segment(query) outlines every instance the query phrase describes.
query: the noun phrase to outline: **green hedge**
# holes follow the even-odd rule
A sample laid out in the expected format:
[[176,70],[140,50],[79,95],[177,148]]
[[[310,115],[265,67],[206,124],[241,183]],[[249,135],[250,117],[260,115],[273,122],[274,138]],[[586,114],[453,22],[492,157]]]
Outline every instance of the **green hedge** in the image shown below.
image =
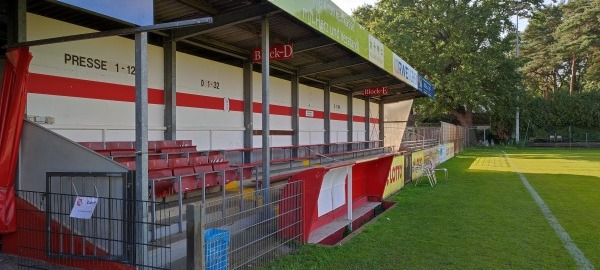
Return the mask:
[[574,141],[585,141],[587,136],[588,141],[600,141],[600,91],[590,91],[592,92],[577,93],[573,95],[563,92],[554,94],[548,99],[544,99],[540,97],[531,97],[524,101],[522,113],[522,124],[526,131],[529,138],[544,139],[549,139],[549,135],[561,135],[565,141],[569,138],[569,127],[571,127],[571,134],[570,138]]

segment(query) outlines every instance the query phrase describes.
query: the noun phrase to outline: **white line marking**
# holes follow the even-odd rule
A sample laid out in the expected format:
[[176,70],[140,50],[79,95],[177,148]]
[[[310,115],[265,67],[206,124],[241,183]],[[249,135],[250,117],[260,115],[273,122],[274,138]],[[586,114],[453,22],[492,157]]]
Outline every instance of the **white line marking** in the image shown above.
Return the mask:
[[521,180],[539,207],[549,223],[559,237],[561,241],[569,253],[573,258],[579,267],[581,269],[590,270],[594,270],[595,268],[585,256],[583,252],[578,248],[569,235],[561,225],[545,203],[535,190],[530,184],[526,178],[517,166],[512,163],[506,152],[502,151],[506,159],[511,167],[513,167],[520,177]]

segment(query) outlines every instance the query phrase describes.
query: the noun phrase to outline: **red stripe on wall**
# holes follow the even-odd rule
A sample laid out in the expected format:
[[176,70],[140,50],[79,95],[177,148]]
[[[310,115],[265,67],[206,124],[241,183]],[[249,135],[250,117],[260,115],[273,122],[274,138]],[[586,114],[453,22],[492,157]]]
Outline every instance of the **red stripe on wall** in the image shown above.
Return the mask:
[[[135,102],[135,88],[132,86],[109,83],[84,80],[31,73],[29,78],[28,89],[29,93],[52,95],[83,98],[104,100],[128,102]],[[154,89],[148,89],[148,100],[149,104],[164,104],[164,96],[162,90]]]
[[[291,116],[292,112],[292,111],[291,107],[284,106],[280,105],[275,105],[271,104],[269,108],[271,116],[272,115],[273,115]],[[256,113],[262,113],[262,103],[254,102],[253,103],[253,112]]]
[[354,115],[353,118],[353,122],[365,122],[365,120],[366,118],[362,116],[358,116]]
[[332,113],[331,112],[330,117],[331,120],[346,121],[348,120],[348,118],[346,114]]
[[190,94],[186,93],[177,93],[176,102],[177,106],[196,108],[212,109],[217,110],[224,110],[224,102],[223,98],[212,97],[208,96]]
[[[51,95],[102,100],[128,102],[135,102],[135,90],[134,86],[124,85],[63,77],[41,74],[31,73],[29,78],[28,87],[28,93]],[[220,110],[224,110],[224,99],[219,97],[215,97],[185,93],[177,93],[177,106],[195,108]],[[148,89],[148,100],[149,104],[164,104],[164,91],[160,89]],[[292,116],[292,107],[271,104],[270,109],[271,115]],[[299,108],[299,117],[318,119],[324,119],[324,111],[312,110],[314,117],[306,117],[306,109]],[[242,112],[244,104],[242,100],[230,99],[230,111]],[[348,120],[347,114],[331,113],[331,120],[344,121]],[[257,102],[253,102],[253,113],[262,113],[262,104]],[[365,122],[367,118],[360,116],[352,116],[353,122]],[[379,119],[371,117],[370,122],[375,124],[379,123]]]

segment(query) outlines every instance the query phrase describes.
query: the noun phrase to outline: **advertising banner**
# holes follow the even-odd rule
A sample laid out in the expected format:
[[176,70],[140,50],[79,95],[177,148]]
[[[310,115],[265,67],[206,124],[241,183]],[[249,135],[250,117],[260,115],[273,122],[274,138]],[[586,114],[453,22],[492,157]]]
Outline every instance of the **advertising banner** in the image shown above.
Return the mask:
[[414,169],[420,165],[424,164],[424,150],[420,150],[412,153],[412,178],[413,180],[423,176],[423,170],[419,169]]
[[350,16],[329,0],[268,0],[270,2],[294,17],[310,26],[316,30],[327,36],[381,68],[420,91],[419,83],[421,80],[423,85],[432,85],[425,79],[419,79],[419,73],[381,42],[361,26]]
[[402,59],[394,53],[393,56],[393,75],[399,78],[415,88],[420,90],[419,87],[419,76],[418,72]]
[[453,157],[454,157],[455,151],[454,144],[452,141],[451,143],[447,143],[445,144],[446,148],[447,156],[447,160]]
[[418,86],[419,91],[423,93],[429,97],[432,98],[434,97],[434,86],[421,75],[419,73]]
[[387,178],[385,189],[382,197],[385,198],[398,191],[404,186],[404,163],[405,157],[401,155],[397,155],[399,156],[395,156],[392,162],[388,177]]

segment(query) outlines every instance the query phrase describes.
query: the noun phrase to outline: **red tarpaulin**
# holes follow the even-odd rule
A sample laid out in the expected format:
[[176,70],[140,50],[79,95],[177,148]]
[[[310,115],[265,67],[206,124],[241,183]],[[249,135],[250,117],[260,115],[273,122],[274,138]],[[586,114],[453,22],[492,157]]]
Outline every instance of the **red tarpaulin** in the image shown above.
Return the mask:
[[6,54],[7,58],[0,94],[0,234],[4,234],[16,231],[15,204],[15,195],[14,184],[19,145],[20,141],[27,94],[25,85],[29,74],[28,69],[32,56],[27,48],[12,49]]

